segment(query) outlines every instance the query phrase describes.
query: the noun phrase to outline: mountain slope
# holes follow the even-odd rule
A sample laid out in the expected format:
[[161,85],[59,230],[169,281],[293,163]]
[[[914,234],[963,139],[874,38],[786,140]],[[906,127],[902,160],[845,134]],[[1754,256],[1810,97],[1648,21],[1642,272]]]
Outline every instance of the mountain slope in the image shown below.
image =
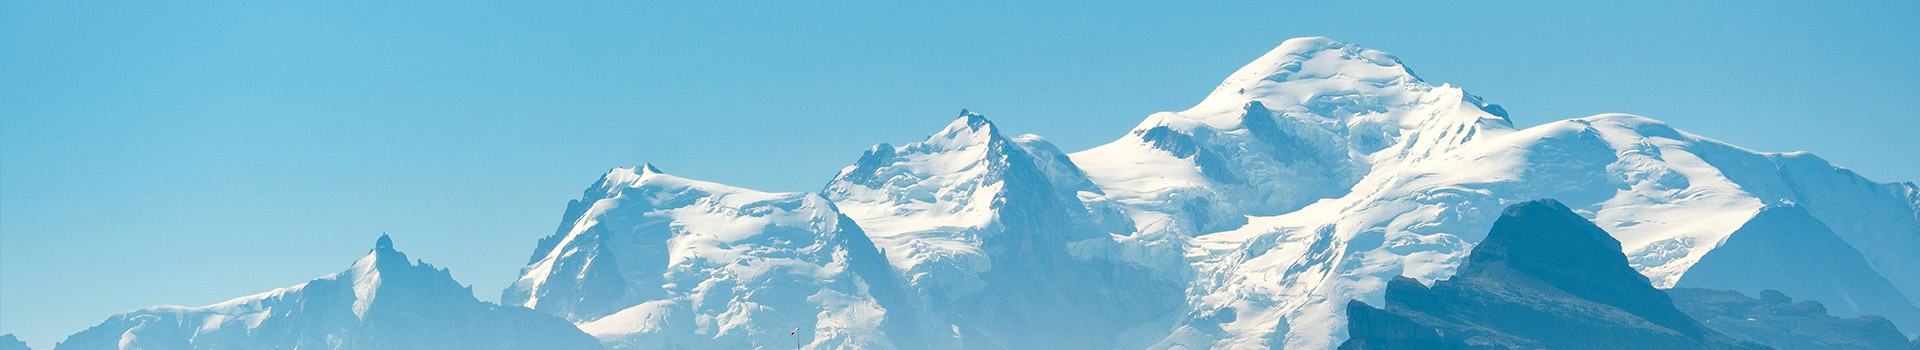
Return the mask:
[[[1090,256],[1119,247],[1114,235],[1131,231],[1131,224],[1062,152],[1036,136],[1005,137],[993,123],[979,114],[965,113],[926,140],[896,147],[884,143],[869,150],[853,165],[844,169],[821,192],[864,228],[911,287],[927,312],[923,324],[952,332],[947,339],[929,340],[928,347],[999,348],[1125,348],[1127,332],[1172,309],[1180,302],[1176,283],[1156,278],[1140,267]],[[1133,335],[1135,343],[1151,338]]]
[[[1797,202],[1861,255],[1873,270],[1908,296],[1920,284],[1920,190],[1911,184],[1878,184],[1808,154],[1756,152],[1682,131],[1650,118],[1615,113],[1564,120],[1516,130],[1505,110],[1453,86],[1428,84],[1390,54],[1324,38],[1299,38],[1285,43],[1231,75],[1204,100],[1187,110],[1154,114],[1114,142],[1066,156],[1036,136],[1007,137],[983,117],[966,112],[933,137],[904,146],[878,145],[836,176],[820,193],[868,235],[885,265],[862,280],[895,279],[900,299],[872,294],[888,313],[887,322],[931,347],[1044,344],[1132,348],[1332,348],[1344,337],[1347,300],[1380,303],[1390,282],[1401,275],[1426,283],[1450,277],[1498,219],[1499,208],[1535,198],[1555,198],[1613,235],[1629,264],[1657,287],[1670,287],[1767,203]],[[528,278],[562,275],[541,291],[526,279],[503,299],[589,322],[645,301],[626,287],[660,285],[655,277],[623,268],[628,260],[599,247],[602,234],[578,235],[603,195],[593,193],[571,207],[562,228],[537,249]],[[1131,305],[1127,315],[1090,324],[1077,317],[1102,304]],[[571,262],[539,267],[554,254],[575,256]],[[1051,329],[1060,336],[1040,337],[1030,329]],[[1112,291],[1105,286],[1153,286]]]
[[520,279],[503,292],[502,301],[565,317],[614,348],[893,348],[899,339],[912,344],[915,330],[894,326],[913,313],[884,259],[855,224],[838,213],[832,203],[816,195],[800,193],[766,193],[667,175],[650,166],[614,169],[570,205],[557,234],[541,241]]
[[1727,334],[1781,349],[1868,349],[1901,350],[1916,349],[1893,323],[1878,317],[1862,317],[1847,319],[1831,316],[1821,303],[1812,301],[1795,301],[1778,291],[1762,290],[1759,299],[1750,298],[1739,292],[1696,288],[1675,288],[1667,291],[1673,298],[1676,307],[1709,327]]
[[1245,224],[1247,215],[1268,216],[1296,211],[1318,200],[1348,195],[1364,177],[1379,170],[1380,166],[1442,153],[1468,141],[1510,133],[1513,129],[1503,109],[1450,86],[1433,86],[1422,81],[1390,54],[1324,38],[1292,38],[1234,73],[1201,102],[1187,111],[1155,113],[1117,141],[1070,155],[1109,196],[1127,205],[1142,235],[1174,234],[1171,238],[1218,232]]
[[1760,349],[1765,347],[1741,342],[1709,329],[1679,311],[1665,293],[1652,287],[1646,278],[1629,267],[1617,240],[1556,201],[1543,200],[1515,204],[1506,209],[1482,243],[1475,247],[1457,275],[1427,287],[1411,279],[1396,279],[1388,284],[1384,308],[1374,308],[1356,301],[1349,305],[1351,337],[1340,349],[1419,349],[1423,348],[1568,349]]
[[1157,113],[1117,141],[1070,156],[1108,196],[1125,207],[1138,228],[1115,256],[1163,270],[1177,270],[1191,278],[1184,315],[1156,348],[1270,347],[1329,348],[1342,339],[1344,304],[1349,298],[1377,303],[1388,282],[1399,275],[1427,282],[1449,277],[1491,226],[1501,207],[1533,198],[1557,198],[1615,236],[1632,265],[1659,287],[1670,287],[1695,263],[1767,203],[1798,202],[1861,252],[1876,271],[1906,292],[1920,274],[1906,273],[1920,265],[1920,203],[1911,184],[1877,184],[1810,155],[1761,153],[1680,131],[1654,119],[1613,113],[1560,121],[1513,131],[1504,111],[1456,88],[1425,84],[1388,54],[1322,38],[1292,39],[1231,76],[1205,100],[1188,111]]
[[1718,247],[1709,252],[1678,281],[1677,286],[1732,290],[1761,296],[1765,290],[1777,290],[1796,297],[1820,302],[1833,316],[1850,317],[1871,314],[1885,317],[1903,329],[1920,329],[1920,307],[1916,307],[1887,280],[1873,271],[1858,251],[1836,236],[1824,224],[1795,204],[1770,206],[1762,209]]
[[17,339],[14,335],[9,333],[10,334],[0,334],[0,350],[32,350],[29,346],[21,340]]
[[[1505,110],[1451,85],[1427,83],[1391,54],[1324,38],[1290,39],[1234,73],[1191,109],[1153,114],[1113,142],[1068,155],[1034,134],[1009,137],[983,116],[966,112],[925,140],[899,146],[880,143],[836,175],[818,194],[761,192],[667,175],[650,166],[610,171],[568,206],[556,231],[538,242],[520,277],[501,294],[503,303],[563,318],[609,346],[620,348],[1152,348],[1332,348],[1346,338],[1351,300],[1380,305],[1415,305],[1408,296],[1524,295],[1548,301],[1538,306],[1491,298],[1549,321],[1568,314],[1598,317],[1565,324],[1611,332],[1648,332],[1663,345],[1722,342],[1679,318],[1644,288],[1697,283],[1795,291],[1847,314],[1881,312],[1904,324],[1920,317],[1908,296],[1920,296],[1920,188],[1911,183],[1877,183],[1806,153],[1761,153],[1681,131],[1655,119],[1609,113],[1516,129]],[[68,341],[66,348],[110,347],[123,341],[154,348],[249,341],[243,347],[492,346],[551,336],[563,347],[581,338],[574,329],[522,309],[475,302],[443,273],[404,262],[384,239],[361,267],[298,286],[201,308],[163,307],[123,314]],[[1569,277],[1534,254],[1566,248],[1498,240],[1500,208],[1545,197],[1612,236],[1581,236],[1588,277]],[[510,331],[408,338],[362,329],[434,323],[441,316],[478,323],[449,326],[449,334],[525,321],[530,333]],[[1752,214],[1777,203],[1795,203],[1801,211],[1775,222]],[[1537,344],[1541,339],[1470,329],[1498,344]],[[1429,319],[1378,320],[1367,329],[1408,329]],[[1464,308],[1409,310],[1448,317],[1475,317]],[[1476,320],[1449,323],[1456,331],[1488,325]],[[1754,272],[1791,272],[1732,282]]]
[[408,263],[406,255],[392,248],[391,240],[383,235],[368,255],[357,260],[350,269],[299,285],[201,307],[162,306],[120,314],[97,326],[69,337],[55,346],[55,350],[118,349],[460,349],[602,349],[596,341],[563,320],[517,307],[505,307],[475,300],[470,289],[455,282],[446,270],[422,263]]

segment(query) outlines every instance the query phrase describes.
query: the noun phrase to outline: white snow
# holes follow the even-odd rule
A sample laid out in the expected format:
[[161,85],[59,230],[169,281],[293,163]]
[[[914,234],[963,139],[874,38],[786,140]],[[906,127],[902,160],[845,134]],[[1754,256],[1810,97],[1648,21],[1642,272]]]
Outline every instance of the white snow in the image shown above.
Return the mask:
[[[1560,199],[1617,236],[1634,265],[1659,287],[1667,287],[1765,203],[1795,199],[1796,191],[1767,177],[1781,164],[1771,156],[1678,131],[1645,117],[1613,114],[1566,120],[1514,131],[1501,111],[1454,87],[1426,85],[1387,54],[1319,38],[1293,39],[1237,72],[1198,105],[1186,111],[1156,113],[1121,139],[1071,156],[1108,197],[1125,206],[1137,225],[1136,238],[1120,240],[1147,253],[1146,244],[1186,247],[1180,261],[1128,253],[1120,256],[1141,263],[1191,271],[1189,320],[1171,330],[1155,348],[1332,348],[1344,337],[1344,302],[1350,298],[1379,303],[1379,290],[1392,276],[1407,275],[1427,282],[1447,277],[1506,204],[1540,198]],[[1146,138],[1161,127],[1191,135],[1193,156],[1182,157]],[[1253,131],[1264,108],[1295,148],[1266,147]],[[1887,256],[1912,262],[1916,244],[1863,228],[1851,237],[1893,243]],[[1898,190],[1848,194],[1865,202],[1903,193]],[[1209,179],[1208,170],[1241,175],[1240,183]],[[1896,232],[1916,232],[1905,218],[1881,226]],[[1210,151],[1223,160],[1209,165],[1196,154]],[[1831,221],[1860,222],[1833,212]],[[1284,155],[1285,151],[1318,153],[1307,157]],[[1736,179],[1722,171],[1753,174]],[[1914,208],[1911,199],[1893,208]]]
[[[844,213],[877,247],[889,269],[917,292],[914,306],[940,305],[990,287],[987,273],[1038,269],[997,260],[988,243],[1010,238],[1006,218],[1049,214],[1073,232],[1020,232],[1034,237],[1060,233],[1076,261],[1118,260],[1141,266],[1185,288],[1174,315],[1129,326],[1127,343],[1152,348],[1334,348],[1345,337],[1344,306],[1349,299],[1377,303],[1386,280],[1403,275],[1427,282],[1448,277],[1507,204],[1543,198],[1558,199],[1616,236],[1633,265],[1659,287],[1668,287],[1760,207],[1788,200],[1803,204],[1911,296],[1920,289],[1920,187],[1874,183],[1808,154],[1756,152],[1680,131],[1651,118],[1620,114],[1595,115],[1515,129],[1503,109],[1452,85],[1425,83],[1390,54],[1324,38],[1300,38],[1288,41],[1227,77],[1212,93],[1188,110],[1154,113],[1114,142],[1067,155],[1035,135],[1007,137],[983,116],[967,113],[919,143],[876,146],[837,175],[819,194],[770,194],[668,176],[650,167],[613,170],[582,199],[581,215],[569,217],[554,245],[528,266],[505,299],[571,318],[615,346],[652,349],[672,343],[717,346],[775,343],[768,335],[797,326],[814,335],[806,347],[895,346],[880,325],[898,311],[873,299],[871,277],[850,278],[849,251],[825,238],[851,232],[835,218]],[[941,339],[967,343],[978,327],[920,314]],[[623,286],[594,286],[590,275],[599,255],[615,256]],[[596,309],[580,301],[599,288],[616,288],[615,309]],[[1007,209],[1012,200],[1068,204],[1072,210]]]
[[380,272],[375,266],[379,259],[380,252],[373,252],[358,260],[347,273],[347,278],[352,281],[352,287],[355,297],[352,309],[355,316],[364,319],[366,312],[370,308],[381,282]]
[[[831,203],[815,194],[761,192],[664,174],[649,166],[611,170],[581,201],[592,204],[578,217],[568,220],[555,248],[528,266],[502,299],[573,319],[585,331],[613,347],[648,349],[674,345],[706,348],[791,347],[796,337],[777,331],[803,327],[802,334],[819,347],[892,347],[878,329],[883,308],[862,290],[861,279],[851,268],[850,249],[872,251],[871,246],[848,246],[840,216]],[[595,268],[619,275],[620,285],[595,285]],[[584,299],[596,293],[611,293],[604,307]]]
[[[383,236],[372,250],[347,269],[297,285],[199,307],[160,306],[119,314],[98,325],[62,341],[62,349],[134,349],[325,348],[386,348],[405,343],[410,348],[445,349],[487,349],[514,348],[519,344],[540,343],[555,348],[578,349],[596,347],[589,337],[555,317],[517,312],[503,312],[496,306],[474,299],[469,289],[456,283],[447,272],[423,263],[411,263]],[[523,328],[511,335],[484,334],[506,324]]]

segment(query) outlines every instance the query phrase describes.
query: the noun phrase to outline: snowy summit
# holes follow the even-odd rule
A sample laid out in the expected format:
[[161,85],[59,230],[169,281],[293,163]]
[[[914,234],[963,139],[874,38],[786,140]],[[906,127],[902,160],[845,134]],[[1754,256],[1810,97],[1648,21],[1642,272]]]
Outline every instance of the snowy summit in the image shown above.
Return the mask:
[[[406,260],[386,237],[348,270],[303,284],[205,307],[158,307],[119,315],[60,344],[61,349],[233,348],[385,349],[389,348],[842,349],[1335,349],[1357,334],[1353,347],[1379,348],[1405,341],[1512,348],[1595,343],[1594,339],[1549,339],[1555,330],[1487,320],[1474,305],[1508,307],[1535,320],[1629,338],[1619,344],[1737,349],[1796,343],[1898,345],[1894,331],[1920,332],[1920,186],[1872,181],[1812,154],[1758,152],[1673,128],[1657,119],[1623,114],[1588,115],[1519,129],[1505,109],[1458,87],[1424,81],[1398,58],[1385,52],[1318,37],[1290,39],[1225,78],[1210,94],[1187,110],[1153,113],[1108,144],[1065,152],[1038,136],[1014,134],[968,110],[928,136],[870,147],[813,193],[770,193],[670,175],[650,165],[610,170],[567,205],[556,230],[539,241],[499,306],[477,301],[444,271]],[[1817,313],[1763,316],[1765,323],[1728,325],[1739,313],[1794,309],[1828,304]],[[1836,330],[1822,338],[1764,332],[1764,328]],[[1682,311],[1663,289],[1700,286],[1680,292]],[[1436,329],[1478,333],[1423,337]]]

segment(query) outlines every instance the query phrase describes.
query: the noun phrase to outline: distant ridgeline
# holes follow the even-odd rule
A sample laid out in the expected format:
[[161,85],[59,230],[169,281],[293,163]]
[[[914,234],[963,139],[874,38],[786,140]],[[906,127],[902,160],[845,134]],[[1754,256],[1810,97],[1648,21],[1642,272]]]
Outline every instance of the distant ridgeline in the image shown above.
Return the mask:
[[566,207],[556,230],[539,242],[498,305],[480,301],[442,270],[407,261],[385,238],[349,270],[295,286],[204,307],[163,306],[117,315],[60,343],[55,349],[1330,349],[1645,349],[1912,349],[1920,317],[1920,186],[1875,182],[1810,154],[1758,152],[1678,130],[1653,118],[1611,113],[1516,128],[1507,110],[1455,86],[1425,82],[1389,53],[1322,38],[1288,40],[1231,75],[1191,109],[1152,114],[1109,144],[1067,153],[1039,136],[1008,133],[982,115],[965,111],[924,140],[870,147],[813,193],[770,193],[675,176],[649,165],[609,170]]
[[517,307],[505,307],[475,299],[471,289],[454,281],[448,271],[420,262],[409,262],[405,254],[394,249],[390,238],[382,234],[371,251],[343,272],[326,275],[305,283],[202,307],[162,306],[115,315],[102,324],[73,335],[53,348],[57,350],[128,349],[589,349],[605,349],[596,340],[560,318]]
[[1759,349],[1769,346],[1781,349],[1911,349],[1909,341],[1887,319],[1871,316],[1847,320],[1828,315],[1818,302],[1792,303],[1778,291],[1764,290],[1762,301],[1746,297],[1737,292],[1686,288],[1664,292],[1654,288],[1628,265],[1616,240],[1557,201],[1544,200],[1516,204],[1508,208],[1482,243],[1476,247],[1458,273],[1429,287],[1410,279],[1395,279],[1386,289],[1384,307],[1377,308],[1356,300],[1349,304],[1349,338],[1339,349]]

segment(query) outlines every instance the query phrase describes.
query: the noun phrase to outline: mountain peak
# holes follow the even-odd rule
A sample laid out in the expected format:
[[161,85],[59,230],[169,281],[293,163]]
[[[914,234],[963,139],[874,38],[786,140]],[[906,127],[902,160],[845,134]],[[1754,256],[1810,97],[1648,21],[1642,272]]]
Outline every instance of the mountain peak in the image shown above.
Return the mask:
[[383,232],[380,237],[376,241],[374,251],[393,251],[393,244],[389,235]]
[[384,260],[393,260],[403,265],[407,264],[407,259],[405,254],[395,249],[394,244],[390,236],[383,232],[376,240],[374,247],[370,249],[369,254],[361,259],[377,265],[383,265],[387,264]]
[[885,181],[890,181],[891,176],[882,176],[876,172],[883,168],[897,166],[905,166],[913,171],[931,174],[947,174],[977,170],[983,171],[998,167],[981,165],[1003,157],[1006,148],[1014,144],[1013,140],[1001,134],[996,126],[982,114],[963,109],[958,117],[925,140],[898,146],[882,143],[868,149],[854,165],[844,168],[823,193],[833,193],[834,183],[857,183],[870,188],[877,188]]
[[[1349,56],[1341,57],[1348,60],[1361,59],[1367,60],[1376,65],[1389,66],[1400,66],[1398,59],[1384,52],[1379,51],[1321,36],[1291,38],[1284,41],[1258,59],[1255,63],[1267,62],[1282,65],[1292,62],[1299,62],[1313,57],[1323,52],[1341,52]],[[1366,54],[1370,57],[1355,57],[1359,54]],[[1253,67],[1257,64],[1250,64],[1246,67]]]
[[418,266],[408,262],[407,256],[393,247],[393,242],[389,235],[383,233],[376,241],[375,246],[367,255],[357,260],[342,278],[350,283],[355,297],[352,310],[356,316],[364,317],[370,308],[377,293],[390,276],[410,276],[418,274],[412,270],[422,268],[429,271],[433,270],[432,266],[422,263]]
[[9,333],[7,334],[0,335],[0,350],[30,350],[26,343],[17,339],[13,334]]
[[937,176],[948,177],[954,174],[986,171],[998,167],[980,165],[1001,157],[1004,148],[1014,141],[999,133],[996,126],[982,114],[963,109],[958,116],[937,132],[920,141],[898,146],[882,143],[867,150],[855,164],[845,168],[822,192],[830,199],[838,201],[853,195],[844,188],[836,190],[837,185],[853,184],[876,189],[884,186],[894,177],[884,174],[883,169],[895,168],[921,174],[921,176]]
[[1375,308],[1355,300],[1348,305],[1350,339],[1338,348],[1354,350],[1377,349],[1553,348],[1558,349],[1652,348],[1671,349],[1762,349],[1766,347],[1739,341],[1712,330],[1678,310],[1666,293],[1656,288],[1629,266],[1618,244],[1610,235],[1555,200],[1536,200],[1510,205],[1496,222],[1484,241],[1472,249],[1467,263],[1455,277],[1437,281],[1430,287],[1403,276],[1386,283],[1383,307]]
[[[1554,269],[1557,261],[1566,258],[1557,252],[1564,251],[1605,253],[1621,251],[1619,242],[1560,202],[1550,199],[1543,199],[1514,204],[1507,207],[1485,239],[1470,257],[1465,270],[1481,270],[1495,263],[1521,270]],[[1620,267],[1631,273],[1622,255]]]
[[1005,138],[999,134],[997,126],[983,115],[978,113],[963,109],[958,117],[940,131],[929,138],[926,143],[935,143],[953,146],[955,141],[965,144],[978,144],[987,142],[995,138]]
[[1698,324],[1673,308],[1671,298],[1652,286],[1648,279],[1630,266],[1618,242],[1609,234],[1556,200],[1542,199],[1510,205],[1494,223],[1486,238],[1470,254],[1457,276],[1503,280],[1520,276],[1530,277],[1572,295],[1591,301],[1616,307],[1683,334],[1695,336],[1703,332]]
[[1063,201],[1079,202],[1076,192],[1094,187],[1065,154],[1038,136],[1008,137],[983,115],[964,109],[960,115],[938,132],[922,141],[896,146],[881,144],[869,149],[854,164],[844,168],[821,192],[822,196],[834,202],[871,235],[882,236],[927,229],[932,222],[941,227],[985,227],[995,220],[997,208],[1007,203],[1003,194],[1031,188],[1040,189],[1049,195],[1059,195]]
[[1459,273],[1463,275],[1478,275],[1505,268],[1536,277],[1563,290],[1574,292],[1621,285],[1651,288],[1646,278],[1631,268],[1621,250],[1621,244],[1604,231],[1556,200],[1544,199],[1513,204],[1507,207],[1493,225],[1487,236],[1472,252]]
[[1750,219],[1722,240],[1718,246],[1704,255],[1679,278],[1675,286],[1720,289],[1762,295],[1773,290],[1825,304],[1834,316],[1851,317],[1866,314],[1877,314],[1899,325],[1902,330],[1920,328],[1920,310],[1887,279],[1875,271],[1861,253],[1810,212],[1788,199],[1758,210]]
[[967,121],[969,125],[977,127],[983,124],[990,124],[983,114],[973,112],[967,109],[962,109],[958,118],[958,119]]
[[1300,104],[1326,90],[1353,90],[1366,86],[1381,87],[1420,82],[1419,78],[1402,64],[1398,58],[1388,53],[1338,41],[1323,37],[1306,37],[1290,39],[1231,74],[1199,105],[1226,108],[1242,107],[1245,101],[1255,99],[1272,99],[1284,105]]
[[638,166],[614,168],[606,173],[592,191],[607,193],[614,191],[619,191],[623,188],[654,186],[679,187],[693,186],[701,181],[683,178],[665,173],[649,162]]
[[[563,319],[483,302],[474,298],[471,288],[459,284],[446,269],[436,269],[424,262],[409,263],[406,256],[393,248],[390,236],[382,234],[369,254],[355,261],[351,268],[291,286],[198,307],[163,305],[116,315],[55,345],[60,349],[531,349],[606,349],[593,339]],[[18,350],[8,345],[12,336],[0,337],[0,350]]]

